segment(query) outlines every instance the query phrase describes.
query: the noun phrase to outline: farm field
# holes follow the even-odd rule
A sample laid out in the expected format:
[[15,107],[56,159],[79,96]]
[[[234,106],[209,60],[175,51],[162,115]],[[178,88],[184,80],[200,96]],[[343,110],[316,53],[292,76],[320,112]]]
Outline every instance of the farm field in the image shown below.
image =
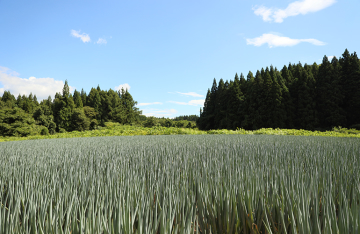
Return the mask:
[[0,144],[0,184],[1,188],[0,233],[224,233],[360,233],[360,138],[349,138],[255,135],[209,135],[134,136],[126,136],[56,139],[4,142]]

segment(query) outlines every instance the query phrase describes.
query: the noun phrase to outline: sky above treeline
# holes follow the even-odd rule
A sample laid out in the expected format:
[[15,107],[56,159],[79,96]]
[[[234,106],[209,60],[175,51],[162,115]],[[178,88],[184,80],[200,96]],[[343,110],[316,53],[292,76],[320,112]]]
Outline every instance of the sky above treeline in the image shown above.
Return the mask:
[[127,88],[145,115],[170,118],[181,115],[199,115],[199,110],[203,105],[207,89],[211,87],[213,79],[233,80],[235,73],[247,75],[249,71],[255,72],[272,64],[279,69],[290,63],[321,63],[323,55],[340,57],[346,48],[351,52],[359,52],[360,0],[302,0],[298,1],[286,0],[205,0],[123,0],[119,1],[63,0],[30,1],[0,0],[0,96],[5,89],[16,95],[35,93],[40,100],[61,91],[66,79],[72,91],[84,89],[88,94],[92,87],[100,86],[102,90]]

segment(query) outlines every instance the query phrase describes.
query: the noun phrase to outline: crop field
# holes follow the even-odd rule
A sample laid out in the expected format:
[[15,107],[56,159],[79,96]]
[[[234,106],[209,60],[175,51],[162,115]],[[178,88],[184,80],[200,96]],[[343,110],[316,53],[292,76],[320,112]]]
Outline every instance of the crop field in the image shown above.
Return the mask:
[[314,234],[325,233],[360,233],[360,138],[350,138],[253,135],[209,135],[125,136],[36,140],[6,142],[0,143],[0,233],[180,233],[294,233]]

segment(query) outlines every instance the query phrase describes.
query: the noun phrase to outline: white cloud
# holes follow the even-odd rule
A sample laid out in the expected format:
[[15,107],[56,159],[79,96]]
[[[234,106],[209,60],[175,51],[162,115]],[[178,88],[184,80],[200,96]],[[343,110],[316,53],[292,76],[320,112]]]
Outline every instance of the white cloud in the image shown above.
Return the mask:
[[71,35],[77,38],[80,38],[84,43],[86,42],[90,42],[90,40],[91,40],[89,35],[85,33],[80,34],[80,29],[79,31],[73,30],[71,30]]
[[263,20],[267,22],[272,21],[271,15],[273,14],[273,10],[270,8],[268,8],[264,6],[261,6],[253,8],[255,15],[262,16]]
[[198,106],[202,106],[204,103],[204,99],[200,99],[196,100],[192,100],[188,102],[182,102],[170,101],[167,102],[172,103],[180,105],[185,105]]
[[117,91],[120,90],[121,92],[122,87],[125,91],[127,88],[128,92],[130,89],[130,85],[127,83],[123,84],[119,84],[121,85],[115,87],[116,92]]
[[141,106],[154,105],[161,105],[164,103],[158,102],[154,102],[152,103],[141,103],[137,104],[137,106]]
[[175,114],[179,112],[175,109],[154,109],[150,108],[148,109],[142,109],[143,113],[143,115],[147,116],[162,117],[174,117]]
[[329,61],[330,61],[336,56],[327,56]]
[[107,44],[107,43],[106,39],[101,38],[100,37],[96,43],[99,44]]
[[326,8],[336,3],[336,0],[304,0],[300,1],[296,1],[291,3],[284,9],[272,8],[268,8],[264,6],[257,6],[253,8],[255,15],[262,16],[263,20],[267,22],[276,21],[274,22],[281,23],[286,18],[291,16],[295,16],[300,14],[304,15],[310,13],[316,12]]
[[261,46],[264,44],[268,44],[269,48],[282,46],[283,47],[290,46],[294,46],[302,42],[307,42],[318,46],[325,45],[325,43],[315,39],[290,39],[292,38],[271,34],[264,34],[261,36],[256,38],[250,39],[246,39],[248,45]]
[[[65,83],[61,80],[56,80],[53,78],[42,78],[30,77],[27,79],[18,77],[19,74],[5,67],[0,67],[0,82],[4,87],[0,89],[0,96],[6,90],[10,91],[16,98],[19,95],[28,95],[31,93],[37,96],[38,100],[47,99],[50,95],[53,99],[55,94],[57,92],[62,93],[62,90]],[[70,90],[73,90],[75,88],[70,86]]]
[[178,93],[186,96],[199,97],[203,97],[203,95],[198,94],[194,92],[190,92],[186,93],[176,92]]

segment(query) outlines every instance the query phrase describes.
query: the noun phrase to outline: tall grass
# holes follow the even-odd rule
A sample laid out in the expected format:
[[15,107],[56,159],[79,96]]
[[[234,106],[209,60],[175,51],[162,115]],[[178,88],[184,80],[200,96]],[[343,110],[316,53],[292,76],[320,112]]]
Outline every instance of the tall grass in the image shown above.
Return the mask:
[[185,136],[151,136],[105,137],[39,140],[0,143],[0,184],[1,190],[0,233],[224,233],[360,233],[360,140],[356,138],[341,138],[252,135],[211,135]]
[[290,135],[313,136],[343,137],[355,137],[360,138],[360,130],[341,128],[342,127],[335,128],[331,131],[315,131],[291,129],[276,129],[266,128],[255,130],[246,130],[242,129],[232,130],[228,130],[224,129],[220,130],[213,130],[203,131],[198,129],[170,127],[164,127],[158,126],[149,128],[145,127],[137,126],[122,125],[118,123],[107,122],[104,127],[100,127],[95,130],[81,132],[77,131],[61,133],[57,133],[53,135],[33,135],[25,137],[0,137],[0,142],[25,140],[44,139],[67,138],[87,137],[110,136],[124,136],[147,135],[195,135],[214,134],[259,135]]

